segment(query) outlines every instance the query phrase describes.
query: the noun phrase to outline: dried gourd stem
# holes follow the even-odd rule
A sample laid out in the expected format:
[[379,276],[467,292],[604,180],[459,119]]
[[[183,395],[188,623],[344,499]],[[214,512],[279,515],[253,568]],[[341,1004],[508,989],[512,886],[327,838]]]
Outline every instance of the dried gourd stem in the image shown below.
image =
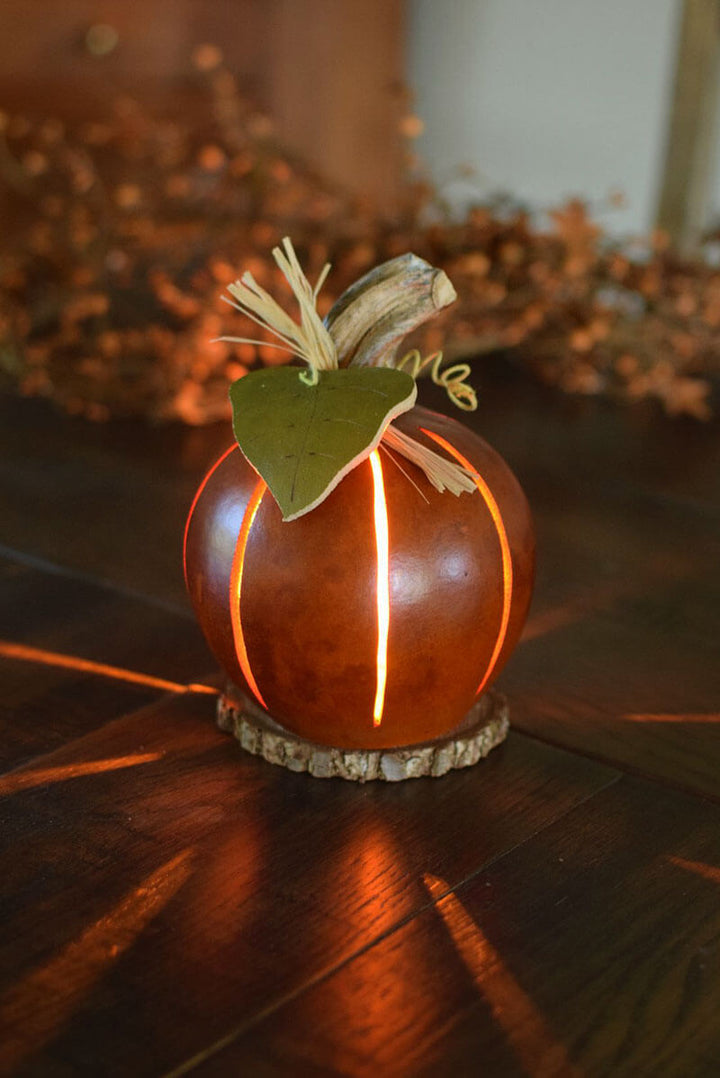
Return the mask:
[[453,403],[462,410],[474,412],[477,408],[477,395],[475,389],[465,381],[471,372],[471,366],[466,363],[456,364],[441,371],[444,353],[440,351],[422,359],[419,351],[415,349],[406,354],[396,365],[398,369],[406,370],[415,380],[430,365],[432,381],[445,389]]
[[[444,387],[455,404],[464,410],[473,410],[477,405],[475,391],[464,381],[470,372],[470,366],[458,364],[441,373],[442,352],[423,360],[417,351],[409,352],[399,363],[395,364],[395,352],[403,337],[455,300],[456,293],[446,274],[411,253],[391,260],[371,270],[341,295],[327,316],[326,324],[335,343],[340,366],[395,366],[407,368],[414,380],[427,365],[431,367],[433,381]],[[454,461],[450,461],[390,424],[383,434],[382,443],[420,468],[438,491],[448,490],[457,495],[475,490],[475,484],[469,473]]]
[[448,460],[390,424],[383,433],[382,440],[387,447],[399,453],[422,470],[432,485],[441,493],[447,490],[456,495],[466,492],[471,493],[476,489],[473,477],[459,464]]
[[[312,384],[317,382],[320,371],[334,369],[338,366],[335,344],[317,312],[315,306],[319,290],[324,282],[330,267],[325,265],[314,288],[309,283],[300,265],[290,239],[285,236],[282,250],[277,246],[273,251],[273,257],[288,282],[300,308],[300,324],[296,323],[268,292],[257,283],[250,272],[246,272],[241,278],[228,286],[231,297],[222,297],[224,301],[239,310],[252,321],[273,333],[282,344],[271,343],[269,347],[282,348],[301,358],[308,364],[309,370],[303,377]],[[219,340],[236,343],[251,343],[264,345],[270,343],[246,338],[223,336]]]
[[[390,261],[364,277],[341,297],[328,318],[329,330],[316,311],[317,296],[331,266],[325,264],[313,289],[300,265],[288,236],[272,252],[300,307],[300,325],[247,273],[227,288],[232,298],[221,297],[255,323],[272,332],[281,344],[227,336],[218,338],[223,341],[259,344],[284,349],[304,359],[310,369],[299,376],[309,384],[317,384],[320,371],[338,369],[338,351],[346,363],[370,364],[389,360],[400,337],[455,298],[454,290],[444,274],[412,255]],[[457,495],[475,490],[473,478],[458,464],[448,460],[389,424],[381,438],[385,448],[392,449],[423,470],[433,486],[440,491],[448,490]],[[414,377],[430,365],[433,381],[445,387],[452,400],[460,407],[470,411],[477,405],[474,390],[464,382],[470,369],[467,365],[456,365],[441,373],[442,352],[422,360],[418,351],[409,352],[398,364]],[[372,313],[381,315],[373,326]]]
[[326,318],[326,325],[335,343],[340,366],[393,366],[396,350],[403,338],[456,299],[456,293],[446,274],[413,254],[407,253],[375,267],[346,290],[333,305]]

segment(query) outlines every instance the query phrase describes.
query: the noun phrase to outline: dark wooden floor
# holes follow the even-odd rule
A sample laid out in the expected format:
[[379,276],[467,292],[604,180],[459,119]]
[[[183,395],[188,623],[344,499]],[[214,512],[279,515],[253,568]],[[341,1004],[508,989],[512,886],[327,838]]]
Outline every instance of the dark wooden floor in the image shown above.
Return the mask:
[[[500,681],[510,700],[514,729],[505,746],[476,768],[434,780],[363,787],[293,775],[245,755],[213,725],[213,696],[180,691],[217,675],[184,600],[179,554],[184,517],[197,481],[230,439],[229,430],[146,429],[132,422],[96,427],[55,415],[40,402],[0,400],[0,667],[2,902],[0,953],[0,1059],[5,1073],[42,1076],[99,1075],[606,1075],[717,1076],[720,1061],[720,429],[661,417],[654,409],[560,399],[499,369],[485,376],[475,425],[508,459],[531,496],[539,532],[539,578],[526,635]],[[55,662],[65,655],[149,676],[142,683]]]

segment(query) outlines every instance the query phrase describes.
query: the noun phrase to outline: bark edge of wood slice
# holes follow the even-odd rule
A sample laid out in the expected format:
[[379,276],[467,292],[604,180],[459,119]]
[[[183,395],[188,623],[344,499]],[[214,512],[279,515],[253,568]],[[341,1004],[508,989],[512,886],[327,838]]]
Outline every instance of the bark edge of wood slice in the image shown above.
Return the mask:
[[509,730],[508,705],[506,696],[494,690],[487,691],[472,707],[461,724],[445,737],[409,746],[376,750],[336,748],[312,742],[292,734],[262,711],[235,686],[230,686],[217,699],[217,722],[220,729],[235,736],[244,750],[269,762],[295,772],[305,772],[317,778],[338,778],[361,783],[374,780],[394,782],[423,777],[439,777],[453,770],[473,766],[504,741]]

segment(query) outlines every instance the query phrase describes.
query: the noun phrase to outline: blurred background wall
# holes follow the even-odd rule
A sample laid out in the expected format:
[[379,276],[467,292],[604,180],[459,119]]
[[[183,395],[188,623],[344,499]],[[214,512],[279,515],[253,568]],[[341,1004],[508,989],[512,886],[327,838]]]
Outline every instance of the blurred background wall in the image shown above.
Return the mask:
[[416,92],[416,108],[426,125],[418,147],[438,181],[445,181],[455,167],[466,163],[478,170],[476,183],[452,181],[445,188],[458,204],[502,188],[535,207],[547,207],[579,195],[601,205],[610,191],[622,191],[625,205],[606,210],[594,205],[595,216],[615,233],[644,232],[652,226],[657,206],[673,80],[677,36],[682,4],[677,0],[461,0],[409,0],[408,76]]

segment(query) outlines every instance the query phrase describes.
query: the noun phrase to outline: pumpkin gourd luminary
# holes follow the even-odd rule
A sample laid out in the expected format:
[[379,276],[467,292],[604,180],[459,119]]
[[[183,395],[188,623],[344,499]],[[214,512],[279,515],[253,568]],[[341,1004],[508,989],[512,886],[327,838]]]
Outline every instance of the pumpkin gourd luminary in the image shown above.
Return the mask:
[[438,356],[423,364],[416,352],[396,361],[396,346],[407,332],[455,298],[447,277],[412,255],[393,260],[366,275],[338,300],[323,325],[314,308],[318,289],[308,285],[288,240],[274,255],[300,303],[301,321],[296,324],[247,274],[230,289],[234,304],[273,332],[305,364],[271,368],[247,375],[231,386],[236,442],[221,456],[200,485],[188,517],[184,548],[186,580],[198,621],[215,656],[256,717],[266,714],[289,736],[345,751],[398,749],[451,736],[496,678],[520,635],[529,604],[534,568],[533,527],[524,494],[506,464],[482,439],[456,420],[415,406],[417,373],[427,364],[460,407],[475,407],[465,367],[442,371]]

